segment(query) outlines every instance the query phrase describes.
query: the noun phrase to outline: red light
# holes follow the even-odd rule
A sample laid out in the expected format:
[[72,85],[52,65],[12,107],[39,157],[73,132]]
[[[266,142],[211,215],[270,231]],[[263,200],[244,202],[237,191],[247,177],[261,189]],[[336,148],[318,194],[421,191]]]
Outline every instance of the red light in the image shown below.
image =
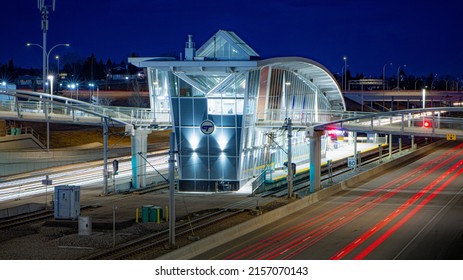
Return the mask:
[[431,126],[431,122],[427,120],[426,119],[423,123],[423,126],[426,128],[430,128]]

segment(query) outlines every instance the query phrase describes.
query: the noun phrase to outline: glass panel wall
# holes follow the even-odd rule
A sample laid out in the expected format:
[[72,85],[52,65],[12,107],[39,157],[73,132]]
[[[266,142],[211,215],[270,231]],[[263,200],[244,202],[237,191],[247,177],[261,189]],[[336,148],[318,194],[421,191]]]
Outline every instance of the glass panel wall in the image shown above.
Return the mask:
[[[267,67],[247,72],[227,73],[182,74],[153,69],[149,69],[151,106],[155,113],[157,119],[173,117],[179,154],[178,163],[180,178],[180,190],[189,191],[218,191],[239,189],[241,184],[267,170],[284,169],[283,163],[287,161],[287,131],[281,127],[286,117],[290,117],[295,125],[317,121],[318,116],[317,112],[331,109],[330,104],[325,95],[314,84],[311,80],[289,70]],[[309,146],[304,131],[294,130],[292,139],[293,161],[297,164],[309,162]],[[201,132],[201,125],[207,119],[214,124],[214,132],[208,135]],[[256,122],[275,122],[272,127],[256,126]]]

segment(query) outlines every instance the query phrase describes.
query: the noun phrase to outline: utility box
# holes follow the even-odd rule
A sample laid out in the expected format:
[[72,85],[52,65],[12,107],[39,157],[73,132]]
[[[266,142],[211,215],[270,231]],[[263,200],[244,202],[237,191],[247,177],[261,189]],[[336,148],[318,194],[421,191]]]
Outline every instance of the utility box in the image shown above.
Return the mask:
[[92,235],[92,218],[89,216],[79,216],[78,221],[78,234],[81,235]]
[[142,206],[142,223],[146,223],[149,222],[149,218],[151,210],[151,208],[154,206],[150,205],[146,205]]
[[60,185],[62,186],[55,186],[54,191],[54,219],[66,219],[73,220],[77,219],[80,215],[80,186]]
[[162,219],[162,208],[157,206],[152,206],[154,207],[151,207],[149,215],[149,222],[157,222],[159,223]]

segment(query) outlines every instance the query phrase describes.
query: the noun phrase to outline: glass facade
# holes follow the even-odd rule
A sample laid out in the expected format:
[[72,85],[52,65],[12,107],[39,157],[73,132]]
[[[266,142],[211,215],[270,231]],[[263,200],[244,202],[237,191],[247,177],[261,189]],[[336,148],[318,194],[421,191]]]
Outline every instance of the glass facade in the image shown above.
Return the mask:
[[179,190],[205,192],[236,191],[246,182],[259,175],[265,170],[274,170],[282,167],[287,158],[287,131],[284,127],[286,118],[291,118],[293,124],[292,147],[292,161],[297,164],[309,162],[309,144],[305,134],[305,127],[309,124],[330,120],[328,115],[320,112],[336,109],[336,104],[343,104],[342,96],[336,83],[328,72],[304,59],[264,60],[258,63],[250,59],[257,55],[234,34],[219,32],[199,50],[195,61],[169,61],[168,64],[148,61],[138,65],[147,67],[151,98],[150,102],[155,123],[170,123],[176,135],[176,144],[178,152]]
[[[204,192],[238,190],[242,184],[267,169],[283,168],[283,164],[287,159],[287,135],[283,126],[285,118],[291,118],[294,124],[312,123],[322,121],[318,111],[332,110],[330,103],[314,84],[289,70],[275,68],[270,65],[250,71],[219,75],[206,73],[190,75],[178,75],[172,71],[164,71],[149,67],[150,92],[153,97],[153,109],[156,120],[172,120],[177,139],[178,155],[178,165],[180,177],[180,190]],[[309,162],[309,146],[305,136],[305,131],[295,129],[292,138],[293,162],[297,163]],[[205,135],[201,130],[201,125],[206,119],[214,124],[214,133]],[[273,123],[272,127],[260,124]],[[280,128],[274,126],[280,122]]]

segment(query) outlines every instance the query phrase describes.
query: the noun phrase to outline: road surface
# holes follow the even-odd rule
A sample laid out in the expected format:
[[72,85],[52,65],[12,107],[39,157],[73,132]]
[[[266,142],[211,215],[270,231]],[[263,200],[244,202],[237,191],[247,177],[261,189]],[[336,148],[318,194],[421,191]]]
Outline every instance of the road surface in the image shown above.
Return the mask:
[[404,166],[391,170],[383,175],[317,203],[298,212],[290,217],[267,226],[200,255],[195,259],[249,259],[254,260],[293,259],[305,260],[342,259],[377,259],[381,260],[404,259],[463,259],[463,142],[448,142],[431,153]]

